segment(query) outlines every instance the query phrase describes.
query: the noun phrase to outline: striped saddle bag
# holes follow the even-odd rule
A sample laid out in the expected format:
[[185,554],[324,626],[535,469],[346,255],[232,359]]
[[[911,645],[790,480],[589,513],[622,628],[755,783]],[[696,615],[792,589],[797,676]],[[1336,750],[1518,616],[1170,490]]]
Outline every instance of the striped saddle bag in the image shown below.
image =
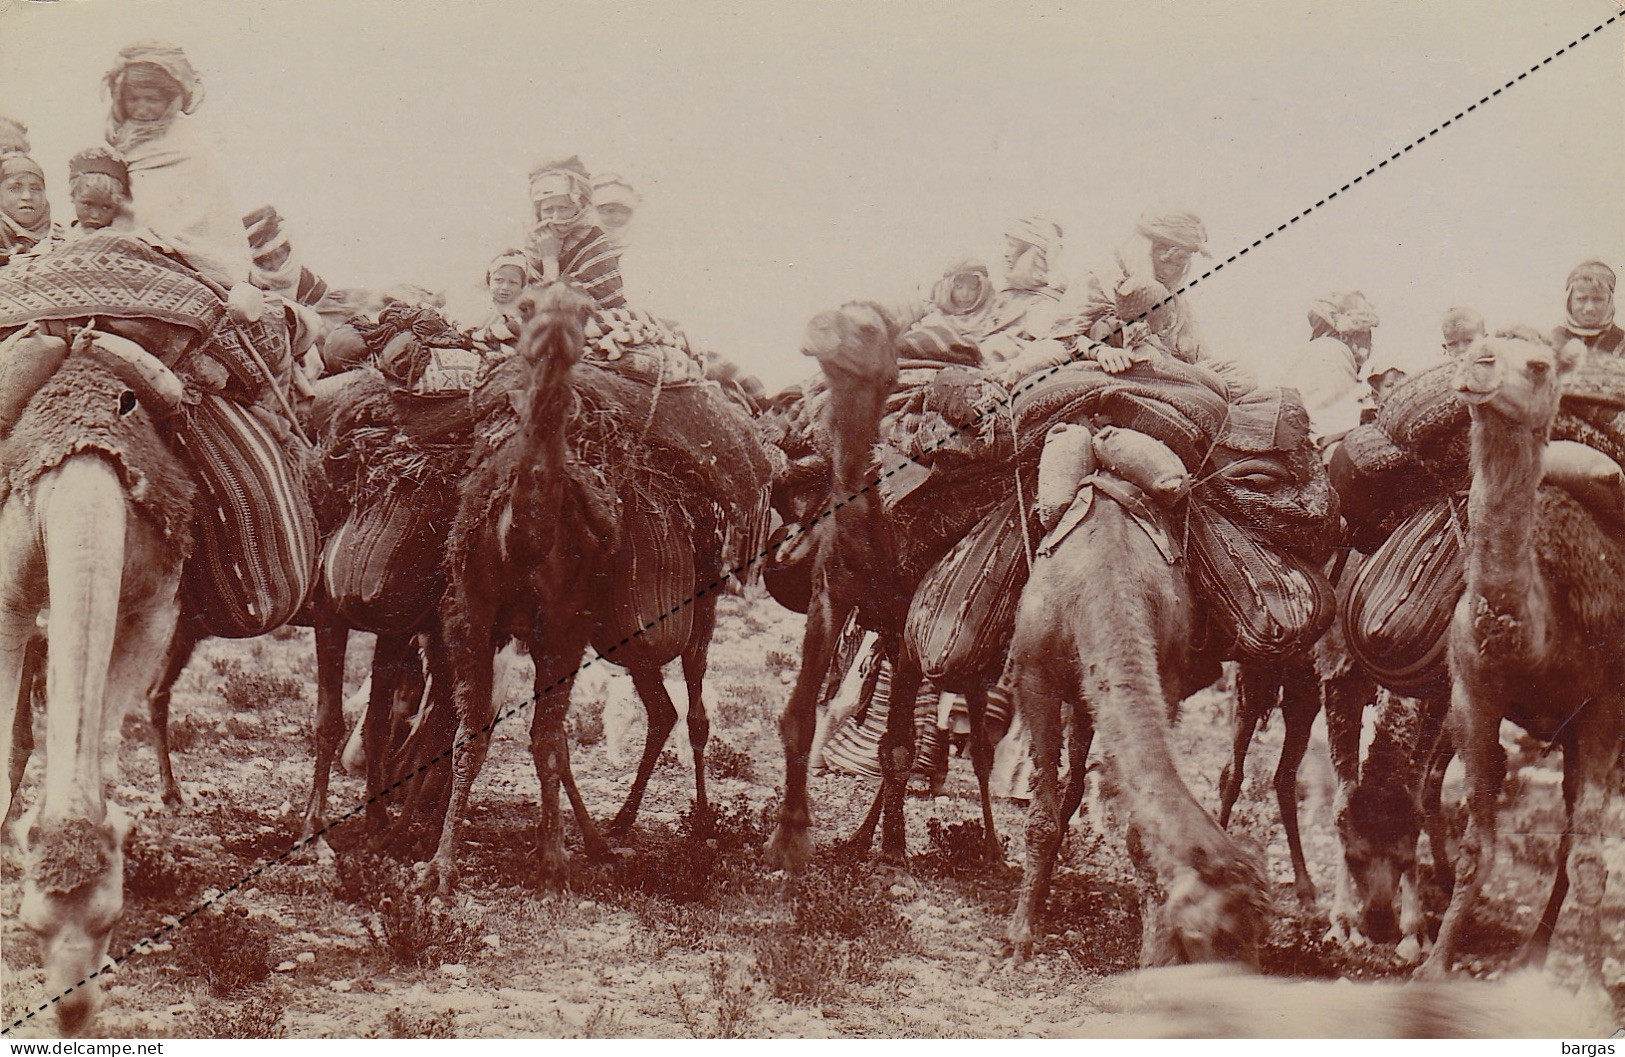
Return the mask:
[[1412,695],[1444,688],[1448,680],[1447,657],[1448,633],[1455,606],[1464,586],[1463,525],[1457,524],[1454,501],[1446,499],[1428,505],[1409,516],[1360,569],[1345,601],[1342,616],[1350,652],[1381,683],[1393,691]]

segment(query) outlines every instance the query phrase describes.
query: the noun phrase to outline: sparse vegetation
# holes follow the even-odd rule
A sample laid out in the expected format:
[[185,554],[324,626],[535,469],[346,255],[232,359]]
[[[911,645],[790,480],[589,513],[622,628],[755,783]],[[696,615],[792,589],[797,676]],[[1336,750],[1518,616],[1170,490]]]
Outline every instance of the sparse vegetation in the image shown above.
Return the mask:
[[747,781],[754,780],[756,775],[754,762],[749,754],[738,749],[728,741],[718,738],[712,738],[706,748],[706,768],[708,775],[714,778],[726,778]]
[[195,923],[176,933],[176,947],[181,961],[192,975],[202,978],[217,997],[228,997],[237,995],[266,980],[271,973],[270,950],[270,933],[266,925],[252,920],[247,909],[239,904],[227,906],[217,912],[205,912],[206,921]]
[[454,1012],[448,1009],[435,1014],[422,1014],[406,1011],[399,1007],[393,1007],[385,1015],[383,1024],[368,1031],[366,1039],[449,1039],[458,1037]]
[[423,967],[466,962],[481,948],[475,931],[454,912],[443,907],[415,887],[409,870],[393,861],[359,850],[337,860],[339,882],[333,892],[339,898],[371,910],[365,926],[373,945],[397,965]]
[[257,995],[234,1002],[217,1004],[204,1009],[198,1015],[189,1034],[198,1038],[223,1039],[279,1039],[287,1037],[286,1028],[282,1023],[287,1003],[279,996]]
[[234,713],[276,707],[284,702],[303,702],[306,687],[302,681],[291,677],[273,675],[258,669],[251,669],[236,661],[226,662],[223,670],[216,658],[216,671],[224,677],[219,694]]

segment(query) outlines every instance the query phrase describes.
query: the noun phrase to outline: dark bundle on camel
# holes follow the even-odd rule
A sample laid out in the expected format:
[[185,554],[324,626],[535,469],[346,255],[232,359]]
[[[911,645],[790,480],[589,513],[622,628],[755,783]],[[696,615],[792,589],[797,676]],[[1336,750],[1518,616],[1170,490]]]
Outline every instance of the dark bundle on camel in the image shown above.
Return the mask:
[[648,386],[581,359],[590,303],[561,284],[527,296],[519,356],[500,366],[475,395],[479,434],[447,549],[448,590],[442,608],[458,717],[452,796],[428,881],[447,891],[455,882],[458,831],[496,719],[491,699],[492,649],[512,637],[529,647],[536,671],[530,744],[542,787],[538,870],[544,882],[557,881],[565,861],[557,791],[564,784],[591,854],[605,848],[571,780],[563,719],[586,646],[629,669],[650,713],[649,734],[633,789],[614,826],[630,828],[649,775],[677,716],[660,678],[660,666],[681,655],[689,693],[688,728],[696,766],[696,813],[707,816],[703,756],[709,728],[700,691],[714,620],[723,524],[757,509],[769,469],[749,420],[711,387],[667,389]]

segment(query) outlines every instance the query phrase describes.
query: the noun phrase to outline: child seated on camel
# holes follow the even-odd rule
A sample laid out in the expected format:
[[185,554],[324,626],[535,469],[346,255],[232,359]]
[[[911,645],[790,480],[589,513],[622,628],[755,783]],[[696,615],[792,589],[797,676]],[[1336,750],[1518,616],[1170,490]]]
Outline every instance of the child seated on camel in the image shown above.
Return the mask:
[[77,235],[112,227],[126,229],[131,226],[131,205],[128,168],[122,160],[106,148],[94,147],[81,152],[69,160],[70,197],[77,217],[70,225],[70,234]]
[[33,250],[42,242],[59,236],[60,232],[52,223],[43,170],[29,155],[14,151],[0,155],[0,267],[5,266],[13,258]]
[[627,307],[618,251],[594,218],[591,181],[579,158],[573,157],[539,166],[530,174],[530,194],[536,223],[524,249],[534,272],[546,283],[565,281],[579,285],[601,309],[618,309]]

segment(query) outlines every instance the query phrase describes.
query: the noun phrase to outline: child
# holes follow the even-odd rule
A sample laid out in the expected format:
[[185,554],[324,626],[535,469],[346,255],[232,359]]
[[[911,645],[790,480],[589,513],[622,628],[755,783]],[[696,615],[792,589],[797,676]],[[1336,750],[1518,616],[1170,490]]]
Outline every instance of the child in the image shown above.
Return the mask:
[[60,232],[51,222],[43,169],[29,156],[20,152],[0,153],[0,267],[5,266],[15,257],[34,249],[40,242],[59,236]]
[[74,156],[69,163],[70,196],[77,217],[70,225],[70,230],[76,234],[112,227],[122,218],[121,228],[129,226],[130,206],[129,175],[127,166],[120,158],[104,148],[90,148]]
[[567,160],[541,165],[530,174],[530,194],[536,223],[525,249],[531,265],[545,282],[570,281],[581,286],[602,310],[627,307],[617,250],[594,219],[591,182],[579,158],[573,156]]

